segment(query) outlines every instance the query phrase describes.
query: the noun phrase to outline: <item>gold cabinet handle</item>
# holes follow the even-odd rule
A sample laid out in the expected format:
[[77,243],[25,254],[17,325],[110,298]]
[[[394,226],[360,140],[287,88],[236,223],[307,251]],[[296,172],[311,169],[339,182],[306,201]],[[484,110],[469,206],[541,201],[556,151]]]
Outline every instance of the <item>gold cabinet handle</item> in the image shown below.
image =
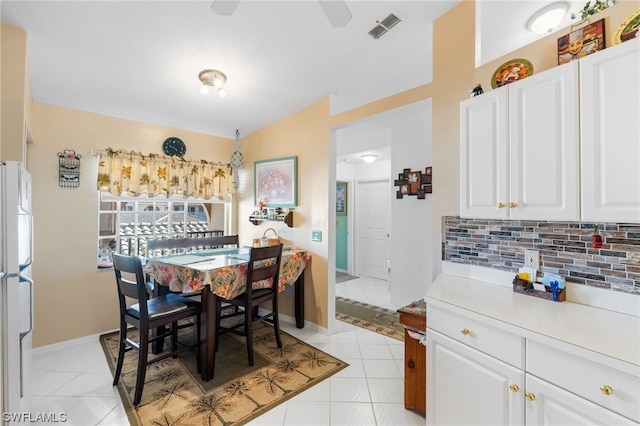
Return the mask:
[[518,392],[519,390],[519,386],[515,384],[511,384],[513,385],[510,385],[509,389],[514,393]]
[[611,395],[613,392],[613,390],[610,386],[606,385],[602,385],[600,388],[601,392],[606,395]]
[[469,335],[470,333],[471,332],[467,329],[465,328],[461,330],[461,333],[464,335]]
[[526,393],[526,399],[530,401],[534,401],[536,397],[535,396],[534,394],[529,392],[530,393]]
[[514,208],[517,207],[517,203],[513,202],[510,202],[509,205],[510,208]]
[[506,204],[504,203],[498,203],[498,208],[502,208],[506,207]]

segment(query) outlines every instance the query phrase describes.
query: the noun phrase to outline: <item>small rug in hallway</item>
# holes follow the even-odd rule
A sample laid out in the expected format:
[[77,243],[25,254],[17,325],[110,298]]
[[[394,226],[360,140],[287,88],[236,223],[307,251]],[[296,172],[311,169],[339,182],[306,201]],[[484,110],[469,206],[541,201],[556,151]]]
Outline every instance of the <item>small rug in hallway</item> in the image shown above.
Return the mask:
[[404,327],[399,321],[399,314],[395,311],[337,296],[336,297],[336,319],[347,323],[376,332],[404,342]]
[[[253,367],[248,366],[245,338],[231,334],[221,335],[217,354],[214,379],[204,383],[196,371],[196,362],[194,354],[190,352],[183,353],[177,359],[169,358],[150,365],[147,370],[142,399],[137,408],[132,405],[138,356],[136,351],[127,351],[118,389],[131,425],[242,425],[345,368],[348,364],[281,331],[282,349],[277,348],[272,327],[260,322],[254,324],[254,350],[255,362]],[[99,336],[112,374],[115,370],[118,342],[118,331]],[[130,337],[135,337],[136,330],[128,332]],[[181,333],[194,334],[190,328]]]
[[336,283],[340,283],[356,279],[360,278],[359,277],[350,275],[346,273],[338,271],[336,271]]

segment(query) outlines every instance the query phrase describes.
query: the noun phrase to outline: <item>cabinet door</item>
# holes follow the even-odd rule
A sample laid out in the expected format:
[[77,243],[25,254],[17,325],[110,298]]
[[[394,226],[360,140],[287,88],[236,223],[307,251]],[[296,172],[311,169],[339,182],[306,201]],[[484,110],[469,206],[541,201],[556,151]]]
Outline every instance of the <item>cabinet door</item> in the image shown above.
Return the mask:
[[535,425],[562,426],[569,425],[638,425],[630,420],[578,396],[528,374],[526,374],[526,425]]
[[427,333],[427,425],[515,425],[524,423],[524,372],[483,353],[429,329]]
[[633,39],[580,60],[581,140],[582,220],[589,221],[640,222],[640,125],[638,120],[640,110],[640,39]]
[[507,155],[508,122],[507,87],[503,87],[462,102],[460,106],[460,215],[464,217],[493,218],[508,218],[507,186],[508,170]]
[[508,86],[509,90],[509,171],[510,175],[509,192],[510,218],[518,219],[579,220],[579,203],[578,72],[578,65],[575,61],[533,76]]

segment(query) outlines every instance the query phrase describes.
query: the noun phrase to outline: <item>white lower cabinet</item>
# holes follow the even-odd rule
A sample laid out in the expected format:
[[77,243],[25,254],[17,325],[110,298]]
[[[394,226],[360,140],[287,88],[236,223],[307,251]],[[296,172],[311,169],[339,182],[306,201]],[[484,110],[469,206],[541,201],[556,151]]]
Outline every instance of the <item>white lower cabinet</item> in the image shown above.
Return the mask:
[[524,372],[488,355],[434,331],[429,331],[427,337],[427,425],[516,425],[524,423],[524,400],[520,391],[524,386]]
[[569,344],[493,318],[452,305],[431,304],[427,298],[428,325],[427,335],[427,425],[638,425],[640,421],[640,377],[637,370],[625,363],[602,354]]
[[527,425],[603,425],[607,426],[620,425],[638,425],[632,421],[600,406],[534,376],[527,374],[525,387],[526,391],[525,397],[527,401],[525,409]]

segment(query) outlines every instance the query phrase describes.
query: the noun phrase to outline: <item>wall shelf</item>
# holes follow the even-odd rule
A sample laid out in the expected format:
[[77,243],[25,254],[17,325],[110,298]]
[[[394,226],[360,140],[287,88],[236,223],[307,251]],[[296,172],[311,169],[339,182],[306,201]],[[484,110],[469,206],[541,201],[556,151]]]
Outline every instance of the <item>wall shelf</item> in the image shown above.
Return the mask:
[[271,214],[267,213],[260,213],[259,211],[255,211],[249,216],[249,221],[255,225],[257,225],[264,221],[280,221],[285,223],[289,227],[293,227],[293,212],[289,211],[286,213],[275,213]]

